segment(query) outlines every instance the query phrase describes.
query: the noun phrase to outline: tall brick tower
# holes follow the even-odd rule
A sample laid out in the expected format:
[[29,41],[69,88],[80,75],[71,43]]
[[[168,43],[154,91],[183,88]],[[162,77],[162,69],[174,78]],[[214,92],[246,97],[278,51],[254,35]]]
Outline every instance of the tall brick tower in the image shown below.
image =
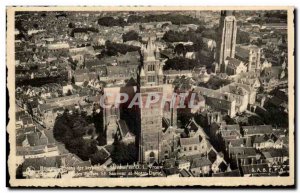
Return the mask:
[[237,24],[235,16],[233,11],[221,11],[221,16],[219,26],[217,41],[217,61],[220,67],[221,66],[222,66],[227,57],[229,57],[234,58],[235,54],[236,39],[237,29]]
[[[163,73],[161,64],[157,57],[157,50],[150,39],[148,40],[147,46],[142,48],[143,64],[141,67],[139,75],[139,90],[141,97],[143,106],[139,108],[139,129],[140,133],[139,142],[139,161],[142,163],[152,163],[160,160],[159,156],[160,148],[160,141],[162,129],[162,113],[161,100],[163,92]],[[148,97],[155,93],[161,96],[158,102],[152,104],[148,107],[145,107],[146,102]]]

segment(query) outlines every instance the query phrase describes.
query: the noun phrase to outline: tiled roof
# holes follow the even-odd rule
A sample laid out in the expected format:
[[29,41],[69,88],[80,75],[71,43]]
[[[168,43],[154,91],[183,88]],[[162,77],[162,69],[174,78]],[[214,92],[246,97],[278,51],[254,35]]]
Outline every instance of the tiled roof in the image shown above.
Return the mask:
[[240,131],[240,126],[238,124],[235,124],[231,125],[227,125],[223,128],[225,129],[221,129],[223,130],[233,131],[232,130]]
[[193,177],[193,174],[185,169],[184,169],[180,171],[180,176],[185,177]]
[[244,174],[255,174],[259,172],[259,171],[263,173],[263,172],[266,173],[269,171],[269,167],[268,164],[254,164],[252,165],[242,165],[241,167]]
[[130,132],[128,127],[125,121],[120,119],[120,120],[117,121],[120,131],[121,131],[122,137],[126,136],[128,132],[129,133]]
[[230,140],[228,142],[234,147],[242,147],[240,146],[244,145],[244,139],[242,138],[238,139]]
[[34,170],[39,170],[41,166],[42,167],[58,167],[60,164],[58,159],[57,158],[57,157],[45,157],[41,158],[33,158],[25,159],[25,160],[23,164],[23,171],[27,169],[29,167],[36,169]]
[[244,156],[242,155],[251,156],[255,156],[256,154],[256,152],[255,148],[249,147],[231,147],[230,149],[230,153],[233,155]]
[[208,166],[212,164],[209,159],[208,159],[205,157],[200,157],[202,158],[197,158],[192,161],[191,168],[195,168],[200,167]]
[[213,173],[213,175],[212,173],[213,177],[240,177],[241,175],[239,170],[237,169],[235,170],[229,171],[217,173]]
[[271,125],[255,125],[253,126],[242,126],[242,128],[244,132],[245,135],[259,135],[268,134],[272,133],[272,129],[273,129]]
[[282,157],[286,157],[289,156],[289,153],[287,149],[268,149],[270,150],[266,150],[262,152],[265,157],[268,158]]
[[180,138],[180,145],[184,146],[187,145],[193,145],[201,143],[200,142],[200,141],[199,137],[193,137],[189,138]]
[[228,60],[228,65],[233,67],[234,68],[238,66],[239,66],[242,61],[238,59],[234,58],[227,57],[226,60],[227,62]]
[[270,137],[266,136],[268,135],[264,135],[262,136],[255,136],[253,143],[262,143],[267,141],[270,140]]

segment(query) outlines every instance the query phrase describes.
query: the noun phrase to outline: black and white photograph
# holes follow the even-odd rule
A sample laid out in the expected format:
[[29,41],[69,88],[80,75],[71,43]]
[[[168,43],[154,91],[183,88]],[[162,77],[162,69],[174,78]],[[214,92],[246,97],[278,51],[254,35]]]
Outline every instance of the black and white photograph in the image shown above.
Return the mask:
[[16,187],[51,186],[65,187],[88,186],[98,187],[131,186],[170,186],[193,185],[208,186],[271,185],[275,186],[294,185],[295,168],[294,157],[294,40],[293,7],[195,7],[57,7],[7,7],[7,59],[8,77],[7,81],[10,102],[8,131],[10,148],[8,164],[11,185]]

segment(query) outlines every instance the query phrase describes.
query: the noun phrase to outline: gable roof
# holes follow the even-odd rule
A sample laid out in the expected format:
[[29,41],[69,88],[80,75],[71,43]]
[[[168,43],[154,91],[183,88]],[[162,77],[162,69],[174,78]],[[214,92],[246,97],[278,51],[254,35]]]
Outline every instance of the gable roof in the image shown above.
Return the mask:
[[236,155],[240,157],[247,156],[245,157],[250,156],[256,156],[256,152],[255,148],[251,147],[230,147],[230,154],[232,155]]
[[45,157],[41,158],[33,158],[25,159],[25,161],[23,163],[23,171],[24,171],[29,167],[34,168],[32,169],[39,170],[40,168],[41,167],[58,167],[60,166],[59,159],[58,161],[57,157]]
[[237,169],[235,170],[223,172],[215,173],[212,174],[214,178],[215,177],[240,177],[241,175],[239,169]]
[[267,140],[272,140],[273,143],[274,141],[274,140],[268,136],[267,135],[264,135],[260,136],[255,136],[253,143],[261,143],[269,141]]
[[212,164],[210,160],[205,157],[200,157],[202,158],[196,158],[192,160],[191,168],[195,168],[200,167],[208,166]]
[[263,151],[262,152],[263,155],[267,158],[283,157],[288,157],[289,155],[289,153],[287,149],[285,148],[283,149],[270,149]]
[[242,165],[241,168],[244,174],[256,174],[261,172],[264,173],[268,173],[269,169],[269,168],[268,164],[264,163],[262,164],[258,164],[246,165]]
[[243,132],[244,130],[244,135],[259,135],[268,134],[272,133],[273,129],[271,125],[256,125],[252,126],[242,126]]
[[226,61],[228,61],[228,66],[232,66],[230,67],[235,68],[238,66],[242,63],[244,63],[240,60],[235,58],[228,57],[227,56]]
[[242,138],[238,138],[240,139],[234,139],[228,140],[228,143],[230,143],[232,147],[240,147],[245,144],[244,141],[244,139]]
[[124,137],[129,133],[130,133],[129,129],[125,121],[120,119],[120,120],[117,121],[117,123],[119,127],[122,137]]
[[239,124],[235,124],[229,125],[226,124],[223,129],[220,130],[225,130],[232,131],[233,130],[240,131],[240,128]]
[[193,174],[185,169],[184,169],[180,171],[180,176],[185,177],[193,177]]
[[193,145],[197,144],[197,146],[200,142],[200,141],[199,137],[192,137],[188,138],[180,138],[180,145],[184,145],[182,146],[189,145]]

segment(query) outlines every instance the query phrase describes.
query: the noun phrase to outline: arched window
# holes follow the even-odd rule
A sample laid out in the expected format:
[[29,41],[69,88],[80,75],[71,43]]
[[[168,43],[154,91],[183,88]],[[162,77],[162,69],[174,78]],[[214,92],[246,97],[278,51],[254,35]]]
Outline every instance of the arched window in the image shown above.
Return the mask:
[[154,158],[155,157],[155,153],[153,152],[151,152],[149,156],[150,158]]
[[155,160],[155,153],[153,152],[152,151],[149,155],[149,159],[150,163],[153,163]]

